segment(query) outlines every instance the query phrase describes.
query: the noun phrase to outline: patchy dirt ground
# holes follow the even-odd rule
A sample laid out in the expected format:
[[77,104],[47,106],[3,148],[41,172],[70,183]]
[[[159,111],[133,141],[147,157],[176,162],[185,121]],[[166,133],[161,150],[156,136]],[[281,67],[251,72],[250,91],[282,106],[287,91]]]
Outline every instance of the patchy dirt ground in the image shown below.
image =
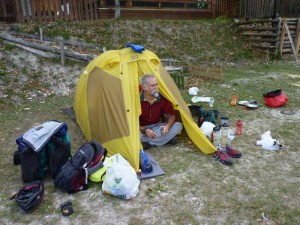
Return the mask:
[[[112,197],[102,195],[100,184],[92,184],[88,190],[71,195],[66,194],[56,190],[50,178],[45,180],[45,197],[42,205],[33,214],[24,214],[19,210],[14,201],[7,200],[11,192],[17,190],[23,185],[20,179],[20,168],[12,165],[12,156],[15,146],[14,139],[36,123],[50,119],[64,120],[68,123],[75,149],[85,140],[77,126],[60,111],[61,107],[71,106],[72,100],[62,101],[55,96],[73,96],[80,72],[85,67],[84,63],[72,63],[63,67],[56,63],[41,59],[34,55],[15,49],[7,52],[2,45],[0,56],[2,63],[6,65],[5,79],[9,81],[5,85],[1,84],[0,93],[1,104],[6,105],[11,102],[11,110],[3,106],[4,111],[0,112],[1,120],[0,139],[2,157],[1,164],[1,187],[0,224],[81,224],[85,223],[108,224],[300,224],[299,187],[300,183],[299,168],[300,163],[298,147],[300,143],[298,136],[300,113],[297,100],[300,96],[300,88],[288,94],[291,100],[291,109],[295,110],[295,115],[285,115],[281,113],[282,108],[274,109],[268,108],[261,104],[258,110],[245,110],[241,107],[236,107],[234,112],[223,110],[229,113],[233,121],[242,115],[244,126],[244,132],[242,136],[234,138],[232,145],[243,153],[243,158],[234,160],[234,166],[228,167],[213,161],[212,157],[203,155],[183,136],[179,138],[179,144],[175,146],[169,146],[149,150],[165,171],[165,175],[154,179],[142,180],[138,196],[130,201],[125,201]],[[288,73],[279,72],[266,73],[255,81],[251,77],[239,79],[221,85],[216,83],[217,91],[225,91],[234,88],[236,84],[248,86],[251,82],[263,83],[265,79],[277,80]],[[271,130],[274,138],[278,138],[284,145],[284,149],[276,152],[268,152],[255,145],[257,139],[267,130]],[[74,213],[71,217],[62,217],[58,206],[65,200],[73,201]],[[288,74],[293,77],[293,84],[299,84],[300,73]],[[212,94],[211,86],[200,89],[206,94]],[[219,107],[226,98],[216,99],[215,106]],[[249,73],[257,74],[257,71],[249,71]],[[46,97],[53,94],[53,99]],[[36,104],[30,106],[29,102]]]

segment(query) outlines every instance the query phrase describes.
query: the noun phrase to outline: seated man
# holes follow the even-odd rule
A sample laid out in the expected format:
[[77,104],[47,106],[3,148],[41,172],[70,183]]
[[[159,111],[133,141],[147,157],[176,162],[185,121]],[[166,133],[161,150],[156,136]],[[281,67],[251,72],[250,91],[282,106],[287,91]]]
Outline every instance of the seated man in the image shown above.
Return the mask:
[[142,90],[141,95],[141,103],[142,113],[139,118],[141,135],[140,135],[144,150],[148,149],[153,146],[162,146],[168,143],[171,144],[177,144],[176,136],[182,129],[182,124],[178,122],[174,122],[176,118],[174,109],[171,102],[159,94],[158,89],[158,84],[157,80],[155,76],[150,74],[143,77],[141,81]]

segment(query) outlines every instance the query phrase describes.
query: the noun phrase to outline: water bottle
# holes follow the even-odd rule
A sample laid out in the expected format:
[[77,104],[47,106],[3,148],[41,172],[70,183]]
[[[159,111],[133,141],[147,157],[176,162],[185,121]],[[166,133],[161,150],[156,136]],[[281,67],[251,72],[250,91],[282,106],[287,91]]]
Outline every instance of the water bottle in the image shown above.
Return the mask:
[[221,133],[221,130],[219,126],[215,126],[213,129],[213,144],[216,148],[220,143]]
[[147,155],[146,155],[144,151],[140,150],[140,167],[142,171],[142,172],[147,173],[149,173],[153,171],[153,167],[151,162]]
[[242,129],[243,125],[241,120],[238,120],[236,123],[236,135],[241,135],[242,133]]
[[229,128],[227,124],[226,124],[222,126],[221,131],[221,140],[220,142],[222,146],[226,146],[227,143],[228,145],[228,134]]

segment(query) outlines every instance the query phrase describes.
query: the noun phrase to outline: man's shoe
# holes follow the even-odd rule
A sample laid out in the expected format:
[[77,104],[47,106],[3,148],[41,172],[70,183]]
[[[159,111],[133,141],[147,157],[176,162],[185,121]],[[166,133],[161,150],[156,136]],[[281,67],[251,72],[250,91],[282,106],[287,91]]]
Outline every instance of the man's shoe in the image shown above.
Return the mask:
[[152,147],[153,147],[150,143],[146,142],[142,142],[143,150],[147,150],[151,148]]
[[178,138],[174,137],[166,144],[175,145],[177,144],[177,139]]
[[228,155],[233,158],[241,158],[242,154],[240,151],[235,150],[232,148],[228,146],[225,147],[225,148]]
[[224,151],[220,150],[217,150],[214,156],[215,161],[218,161],[225,165],[232,165],[233,163],[233,161],[232,161],[230,156]]

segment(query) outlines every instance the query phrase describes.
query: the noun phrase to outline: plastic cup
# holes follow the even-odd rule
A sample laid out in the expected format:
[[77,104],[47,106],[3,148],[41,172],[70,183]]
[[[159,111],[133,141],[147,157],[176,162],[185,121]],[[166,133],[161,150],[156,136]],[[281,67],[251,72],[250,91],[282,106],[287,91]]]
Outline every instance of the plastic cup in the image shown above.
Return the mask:
[[233,129],[229,129],[228,134],[228,141],[232,141],[235,137],[235,130]]
[[221,117],[221,126],[229,126],[229,118],[227,117]]

